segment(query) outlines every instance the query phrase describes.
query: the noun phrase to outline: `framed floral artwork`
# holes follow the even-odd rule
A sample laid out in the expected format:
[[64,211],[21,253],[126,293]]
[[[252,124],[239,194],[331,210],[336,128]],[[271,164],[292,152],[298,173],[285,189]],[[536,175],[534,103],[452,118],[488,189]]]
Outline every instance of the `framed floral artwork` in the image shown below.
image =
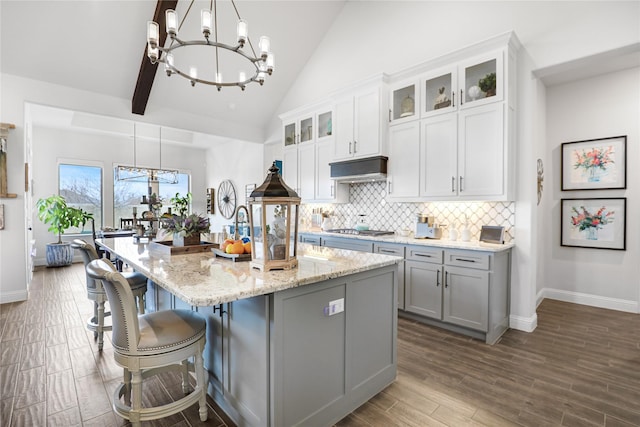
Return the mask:
[[563,191],[578,190],[609,189],[626,189],[626,136],[615,137],[563,143],[561,153],[562,159],[561,182]]
[[570,246],[588,248],[622,250],[626,250],[626,198],[593,198],[589,199],[561,199],[561,246]]

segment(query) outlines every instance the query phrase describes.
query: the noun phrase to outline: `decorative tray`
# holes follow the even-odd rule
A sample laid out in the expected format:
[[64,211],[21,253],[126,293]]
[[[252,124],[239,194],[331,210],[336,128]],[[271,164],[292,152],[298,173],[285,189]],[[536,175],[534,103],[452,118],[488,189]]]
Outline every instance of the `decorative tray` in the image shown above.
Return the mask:
[[155,251],[159,253],[173,255],[191,253],[197,253],[206,252],[213,248],[220,246],[218,243],[213,243],[201,241],[199,245],[173,246],[173,241],[151,241],[148,246],[150,251]]
[[221,257],[225,258],[230,259],[235,262],[238,261],[250,261],[251,259],[251,254],[229,254],[220,250],[220,249],[214,247],[214,248],[211,249],[215,255]]

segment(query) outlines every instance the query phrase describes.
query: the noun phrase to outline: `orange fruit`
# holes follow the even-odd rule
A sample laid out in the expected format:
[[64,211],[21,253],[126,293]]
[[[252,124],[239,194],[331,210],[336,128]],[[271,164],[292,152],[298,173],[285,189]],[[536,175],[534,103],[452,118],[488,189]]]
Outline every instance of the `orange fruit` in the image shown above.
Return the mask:
[[228,246],[227,247],[227,253],[236,254],[243,254],[244,252],[244,246],[241,240],[238,240]]
[[235,242],[234,241],[233,239],[225,239],[223,243],[220,246],[220,250],[224,252],[226,252],[226,248],[231,244]]
[[250,254],[251,252],[251,242],[247,242],[243,244],[244,248],[244,253]]

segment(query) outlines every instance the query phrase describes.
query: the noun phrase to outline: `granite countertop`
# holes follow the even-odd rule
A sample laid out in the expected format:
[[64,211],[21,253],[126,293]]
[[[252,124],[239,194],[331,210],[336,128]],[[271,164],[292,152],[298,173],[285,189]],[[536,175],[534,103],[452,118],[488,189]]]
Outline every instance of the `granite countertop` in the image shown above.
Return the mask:
[[298,267],[290,270],[278,270],[266,272],[250,268],[249,262],[234,262],[228,259],[215,257],[212,251],[179,255],[163,254],[148,250],[148,243],[136,243],[130,238],[114,238],[112,239],[97,239],[96,242],[121,258],[129,265],[184,301],[194,306],[210,306],[297,287],[351,274],[396,264],[403,258],[392,256],[321,247],[298,243]]
[[447,249],[457,249],[472,250],[490,252],[499,252],[511,249],[516,246],[514,242],[510,242],[503,244],[494,244],[472,240],[468,242],[463,242],[459,240],[453,241],[446,239],[415,239],[412,234],[406,237],[395,234],[393,235],[371,236],[363,235],[343,234],[326,232],[319,230],[310,229],[300,230],[300,234],[312,234],[327,238],[346,238],[373,241],[383,243],[387,243],[411,245],[419,245],[435,247],[439,247]]

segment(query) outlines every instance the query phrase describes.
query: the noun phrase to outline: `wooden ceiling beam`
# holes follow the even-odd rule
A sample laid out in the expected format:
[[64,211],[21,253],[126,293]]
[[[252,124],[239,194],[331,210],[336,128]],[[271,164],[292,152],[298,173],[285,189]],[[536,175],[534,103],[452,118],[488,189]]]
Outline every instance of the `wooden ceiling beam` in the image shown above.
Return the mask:
[[[132,100],[132,114],[144,115],[159,63],[152,64],[147,55],[147,47],[145,42],[142,60]],[[152,21],[159,23],[160,29],[166,28],[165,11],[168,9],[175,9],[178,0],[158,0]],[[167,36],[166,31],[161,30],[159,36],[159,46],[164,46]]]

